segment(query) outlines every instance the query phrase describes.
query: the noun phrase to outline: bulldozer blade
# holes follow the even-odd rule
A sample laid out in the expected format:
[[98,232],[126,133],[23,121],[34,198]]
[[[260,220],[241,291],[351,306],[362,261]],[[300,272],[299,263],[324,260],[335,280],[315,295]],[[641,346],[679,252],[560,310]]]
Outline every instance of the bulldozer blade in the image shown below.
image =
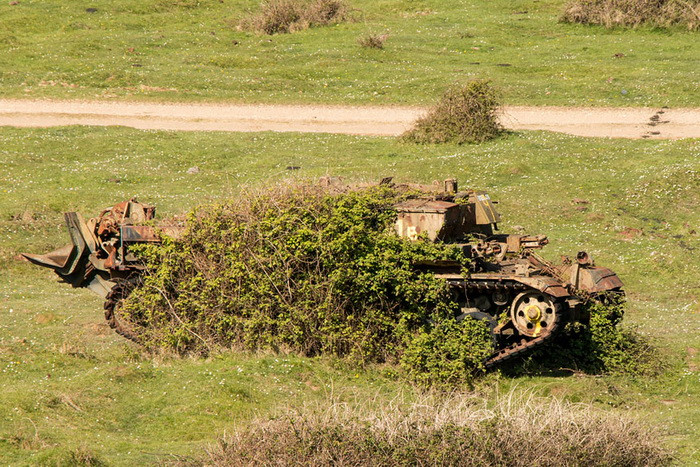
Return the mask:
[[27,253],[21,253],[22,256],[32,263],[44,267],[51,268],[57,270],[65,267],[69,259],[73,254],[75,246],[70,244],[44,255],[31,254]]
[[23,257],[34,264],[51,269],[64,280],[70,283],[75,287],[83,286],[84,281],[89,278],[84,274],[89,262],[88,256],[95,248],[95,240],[80,214],[74,212],[64,213],[66,223],[72,243],[49,253],[41,255],[22,253]]

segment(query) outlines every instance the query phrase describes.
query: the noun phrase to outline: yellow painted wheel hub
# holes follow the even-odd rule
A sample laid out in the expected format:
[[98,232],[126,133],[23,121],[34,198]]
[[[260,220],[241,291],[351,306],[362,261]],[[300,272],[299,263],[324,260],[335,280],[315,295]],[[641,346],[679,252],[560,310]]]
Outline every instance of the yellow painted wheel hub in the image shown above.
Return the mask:
[[529,305],[525,310],[527,318],[532,322],[538,322],[540,319],[542,314],[540,308],[536,305]]
[[511,320],[520,335],[531,337],[537,337],[542,333],[548,331],[557,321],[558,306],[554,301],[553,297],[538,291],[527,291],[516,296],[511,305],[510,314]]

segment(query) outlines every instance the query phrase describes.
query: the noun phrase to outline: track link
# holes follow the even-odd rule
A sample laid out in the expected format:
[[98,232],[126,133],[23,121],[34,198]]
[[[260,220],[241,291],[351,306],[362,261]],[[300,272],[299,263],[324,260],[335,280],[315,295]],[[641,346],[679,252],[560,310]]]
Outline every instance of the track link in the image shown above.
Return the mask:
[[110,327],[118,334],[136,343],[141,344],[141,340],[128,324],[119,319],[119,309],[123,302],[135,287],[137,282],[133,279],[119,279],[116,284],[107,295],[104,305],[105,314],[105,318]]

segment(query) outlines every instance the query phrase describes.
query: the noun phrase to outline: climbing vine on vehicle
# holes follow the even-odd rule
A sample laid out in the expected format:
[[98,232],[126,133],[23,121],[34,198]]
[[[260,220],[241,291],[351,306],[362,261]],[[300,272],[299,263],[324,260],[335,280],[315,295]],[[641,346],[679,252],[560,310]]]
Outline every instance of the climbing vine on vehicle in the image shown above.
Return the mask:
[[[347,357],[356,362],[397,362],[408,347],[416,348],[435,322],[443,335],[463,332],[450,324],[460,312],[444,281],[413,266],[420,261],[450,260],[468,264],[461,250],[447,244],[410,240],[397,236],[392,228],[397,215],[392,206],[408,195],[390,187],[377,187],[331,193],[312,187],[295,187],[279,192],[252,193],[233,201],[200,207],[189,213],[187,230],[178,240],[168,239],[161,244],[141,246],[139,252],[148,267],[141,286],[132,291],[121,312],[148,347],[171,349],[184,353],[203,353],[217,347],[268,348],[298,352],[310,356],[328,354]],[[480,328],[479,338],[473,337],[455,353],[446,353],[446,359],[463,359],[461,379],[468,378],[492,349],[485,324],[477,323],[471,328]],[[433,371],[423,364],[413,372]],[[406,358],[403,363],[410,368],[416,359]]]

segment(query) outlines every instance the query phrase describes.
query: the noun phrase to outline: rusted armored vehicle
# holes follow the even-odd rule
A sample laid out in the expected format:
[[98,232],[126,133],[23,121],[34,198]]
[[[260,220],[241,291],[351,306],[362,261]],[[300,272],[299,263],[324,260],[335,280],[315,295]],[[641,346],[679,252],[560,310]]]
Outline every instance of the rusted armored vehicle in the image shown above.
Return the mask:
[[45,255],[21,254],[29,261],[40,266],[50,268],[64,281],[75,287],[87,288],[105,299],[105,317],[109,325],[118,333],[127,338],[138,342],[137,336],[130,330],[128,324],[119,319],[119,306],[132,289],[143,269],[142,264],[130,250],[131,246],[138,243],[161,242],[161,233],[176,238],[184,228],[176,225],[150,225],[155,216],[155,207],[131,199],[104,210],[100,215],[87,221],[76,211],[63,214],[72,243]]
[[[462,264],[445,261],[424,262],[415,266],[434,273],[447,282],[461,308],[460,320],[469,317],[485,321],[492,333],[496,350],[484,364],[488,368],[523,354],[545,342],[561,331],[566,323],[573,321],[587,322],[584,304],[590,300],[598,300],[610,293],[622,293],[622,282],[610,269],[596,266],[588,254],[580,251],[574,259],[564,258],[561,264],[555,265],[535,253],[549,242],[545,235],[511,235],[497,233],[500,217],[487,193],[475,191],[458,191],[456,181],[445,180],[444,189],[409,199],[396,205],[397,217],[395,228],[398,235],[417,241],[439,241],[452,244],[461,249],[470,260],[467,272]],[[131,200],[118,204],[86,222],[77,212],[65,213],[65,219],[72,243],[46,255],[23,254],[25,258],[35,264],[52,269],[65,281],[76,287],[85,287],[105,298],[105,316],[110,326],[126,338],[138,341],[138,337],[120,317],[120,305],[137,282],[143,266],[130,250],[135,243],[160,242],[163,233],[176,238],[184,227],[173,225],[154,225],[155,207]]]
[[463,312],[461,316],[485,320],[491,330],[497,351],[484,362],[487,368],[525,353],[547,341],[563,329],[565,324],[572,321],[588,322],[585,307],[587,301],[604,299],[610,294],[622,294],[622,282],[610,269],[596,266],[590,256],[584,251],[579,252],[574,259],[564,257],[561,264],[555,265],[535,253],[549,243],[545,235],[510,235],[497,233],[500,216],[487,193],[475,191],[458,192],[456,181],[451,179],[445,182],[445,190],[440,194],[408,200],[396,206],[397,213],[396,230],[399,235],[414,239],[421,237],[453,244],[461,248],[471,261],[467,275],[463,274],[462,265],[446,262],[432,262],[419,265],[447,281]]

